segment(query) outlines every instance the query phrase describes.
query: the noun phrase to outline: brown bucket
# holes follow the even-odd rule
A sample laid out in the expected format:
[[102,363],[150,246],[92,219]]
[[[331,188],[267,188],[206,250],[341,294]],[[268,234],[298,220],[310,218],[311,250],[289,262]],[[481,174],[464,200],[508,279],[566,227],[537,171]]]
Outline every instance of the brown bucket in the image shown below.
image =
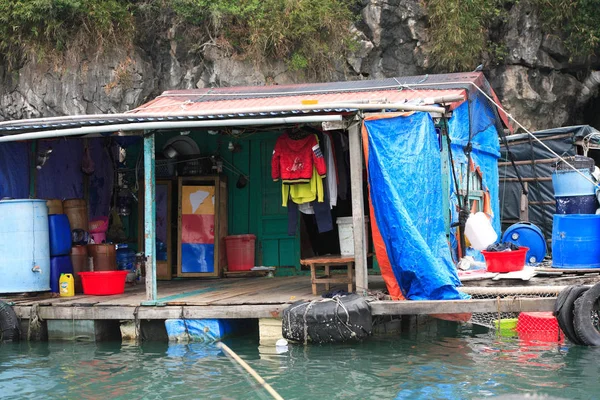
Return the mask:
[[77,272],[89,272],[88,259],[88,251],[87,246],[72,246],[70,257],[73,265],[75,288],[75,293],[83,293],[81,278]]
[[58,199],[50,199],[46,201],[48,209],[48,215],[60,214],[64,214],[63,209],[63,204],[62,200]]
[[92,260],[92,265],[90,265],[90,270],[95,272],[96,271],[113,271],[117,270],[116,254],[116,250],[115,245],[111,244],[88,244],[87,247],[89,255]]
[[88,219],[87,202],[83,199],[70,199],[64,201],[63,204],[64,213],[68,216],[69,222],[70,222],[71,230],[80,229],[89,232]]

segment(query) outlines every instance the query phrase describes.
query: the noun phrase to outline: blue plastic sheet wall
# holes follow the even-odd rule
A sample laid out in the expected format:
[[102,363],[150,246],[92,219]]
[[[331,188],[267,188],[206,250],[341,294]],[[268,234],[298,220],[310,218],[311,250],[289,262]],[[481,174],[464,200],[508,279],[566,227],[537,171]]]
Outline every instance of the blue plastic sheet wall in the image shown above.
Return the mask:
[[[500,155],[500,150],[495,113],[485,98],[477,93],[466,102],[455,109],[449,121],[449,132],[451,140],[451,147],[454,163],[457,170],[460,168],[459,164],[467,165],[467,158],[463,150],[469,141],[469,132],[471,132],[472,154],[472,160],[476,168],[479,168],[482,174],[482,189],[489,191],[492,211],[491,219],[492,225],[500,237],[501,230],[499,198],[499,180],[497,162]],[[458,204],[452,175],[450,181],[452,221],[456,222],[458,218]],[[451,236],[451,243],[456,252],[458,241],[455,228]],[[478,259],[483,259],[478,251],[467,252]]]
[[52,152],[44,166],[38,171],[36,181],[36,194],[37,198],[46,199],[61,199],[84,198],[83,187],[83,174],[81,170],[83,151],[83,140],[66,140],[62,139],[53,141],[38,141],[38,151],[42,152],[50,148]]
[[89,216],[92,218],[109,215],[114,177],[114,172],[113,163],[109,153],[115,149],[107,145],[105,139],[99,138],[97,139],[88,139],[89,152],[95,166],[94,172],[89,177]]
[[438,300],[467,298],[455,288],[460,284],[451,256],[445,233],[442,199],[441,157],[438,139],[432,119],[428,113],[415,113],[409,116],[365,121],[369,139],[369,179],[370,191],[376,222],[381,232],[395,276],[405,297],[412,300]]
[[0,199],[4,197],[19,198],[29,198],[30,163],[29,154],[29,144],[21,142],[0,143]]

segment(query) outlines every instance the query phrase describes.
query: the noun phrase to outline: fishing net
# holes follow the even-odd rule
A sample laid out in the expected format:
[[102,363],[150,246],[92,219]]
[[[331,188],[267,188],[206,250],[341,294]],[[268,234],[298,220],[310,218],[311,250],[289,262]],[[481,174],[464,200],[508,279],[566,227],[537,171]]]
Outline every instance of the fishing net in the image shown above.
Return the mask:
[[[504,337],[526,337],[535,339],[538,335],[539,339],[559,337],[559,330],[558,325],[551,312],[535,313],[528,313],[519,319],[519,312],[500,312],[500,306],[498,312],[482,313],[472,313],[471,323],[489,328],[495,333]],[[524,288],[519,287],[511,288],[507,287],[499,293],[485,292],[485,288],[475,288],[474,293],[470,293],[473,299],[509,299],[517,303],[521,299],[544,298],[554,298],[559,294],[563,287],[561,286],[550,286],[541,288],[532,288],[531,292]]]

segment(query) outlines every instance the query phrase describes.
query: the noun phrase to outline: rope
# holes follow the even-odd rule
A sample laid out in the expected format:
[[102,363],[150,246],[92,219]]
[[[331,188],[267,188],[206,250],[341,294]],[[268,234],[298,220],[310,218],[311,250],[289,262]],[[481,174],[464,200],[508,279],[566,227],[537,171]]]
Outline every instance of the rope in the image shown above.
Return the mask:
[[184,314],[184,306],[181,306],[180,319],[183,321],[185,332],[187,336],[188,342],[191,342],[191,336],[189,332],[189,327],[188,329],[187,321]]
[[27,340],[30,341],[33,334],[38,335],[41,329],[41,323],[43,320],[39,315],[39,303],[34,303],[30,309],[30,316],[29,320],[27,336]]
[[140,328],[139,311],[140,305],[139,305],[137,306],[136,306],[133,313],[134,319],[134,326],[136,339],[141,339],[140,336]]

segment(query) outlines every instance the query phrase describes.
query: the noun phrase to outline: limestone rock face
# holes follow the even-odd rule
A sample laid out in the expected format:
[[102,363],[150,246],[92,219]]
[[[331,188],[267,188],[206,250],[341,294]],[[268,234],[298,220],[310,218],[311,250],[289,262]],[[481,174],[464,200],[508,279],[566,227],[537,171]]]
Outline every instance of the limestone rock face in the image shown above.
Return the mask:
[[[289,69],[286,60],[265,60],[258,62],[240,58],[214,40],[199,44],[188,39],[181,26],[166,24],[165,32],[152,31],[136,46],[126,49],[111,49],[98,54],[68,54],[61,63],[30,57],[12,71],[0,62],[0,120],[87,113],[112,113],[130,110],[158,95],[164,90],[243,85],[264,85],[298,83],[322,79]],[[526,127],[533,130],[586,122],[586,115],[590,115],[590,104],[597,104],[600,84],[600,61],[574,59],[570,56],[560,37],[543,31],[537,10],[526,0],[516,2],[508,12],[508,19],[489,35],[506,46],[506,55],[499,66],[483,56],[484,71],[506,109]],[[422,0],[362,0],[359,11],[360,18],[352,27],[357,43],[353,53],[325,75],[331,80],[370,79],[431,73],[427,51],[429,39],[427,11]]]

